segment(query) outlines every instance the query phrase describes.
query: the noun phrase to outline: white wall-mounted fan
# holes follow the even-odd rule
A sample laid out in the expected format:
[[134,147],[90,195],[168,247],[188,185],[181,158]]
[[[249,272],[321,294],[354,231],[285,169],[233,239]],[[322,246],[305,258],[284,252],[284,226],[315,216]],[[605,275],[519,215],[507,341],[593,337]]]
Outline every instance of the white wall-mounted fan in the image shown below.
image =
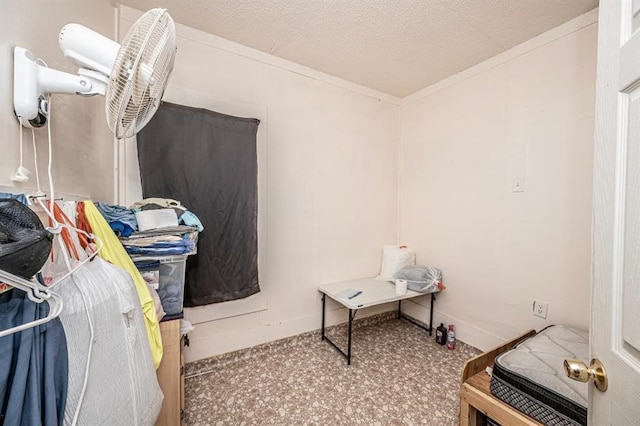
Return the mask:
[[46,95],[50,93],[65,93],[89,96],[100,94],[106,97],[106,115],[108,126],[117,138],[131,137],[146,125],[158,108],[174,63],[176,48],[175,24],[165,9],[156,8],[147,12],[136,21],[126,35],[121,45],[79,24],[69,24],[62,28],[59,37],[59,45],[65,56],[80,67],[77,75],[51,69],[40,64],[32,52],[20,47],[14,48],[14,111],[26,127],[41,127],[46,123],[48,112]]

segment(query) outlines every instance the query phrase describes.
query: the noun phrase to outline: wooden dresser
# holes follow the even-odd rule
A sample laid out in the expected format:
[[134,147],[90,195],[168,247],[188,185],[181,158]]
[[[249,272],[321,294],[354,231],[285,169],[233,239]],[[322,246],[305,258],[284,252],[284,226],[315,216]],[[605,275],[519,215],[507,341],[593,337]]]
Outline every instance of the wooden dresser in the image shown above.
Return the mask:
[[164,396],[163,404],[156,426],[173,426],[184,425],[184,352],[185,338],[180,336],[180,320],[176,319],[160,323],[164,353],[161,363],[157,371],[157,375],[160,386]]

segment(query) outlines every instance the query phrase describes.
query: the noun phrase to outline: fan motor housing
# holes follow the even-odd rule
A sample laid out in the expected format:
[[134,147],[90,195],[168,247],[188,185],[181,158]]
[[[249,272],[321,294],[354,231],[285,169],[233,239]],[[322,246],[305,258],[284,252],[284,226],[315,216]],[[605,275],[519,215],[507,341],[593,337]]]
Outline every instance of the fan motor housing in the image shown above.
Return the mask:
[[134,23],[124,38],[122,45],[79,24],[69,24],[63,27],[58,36],[59,45],[65,57],[80,68],[77,75],[52,69],[26,48],[14,47],[14,112],[24,127],[41,127],[46,124],[49,113],[48,96],[52,93],[75,94],[85,96],[100,94],[106,96],[105,111],[108,125],[118,139],[132,136],[145,126],[158,108],[174,63],[176,48],[175,24],[166,9],[156,8],[146,12]]

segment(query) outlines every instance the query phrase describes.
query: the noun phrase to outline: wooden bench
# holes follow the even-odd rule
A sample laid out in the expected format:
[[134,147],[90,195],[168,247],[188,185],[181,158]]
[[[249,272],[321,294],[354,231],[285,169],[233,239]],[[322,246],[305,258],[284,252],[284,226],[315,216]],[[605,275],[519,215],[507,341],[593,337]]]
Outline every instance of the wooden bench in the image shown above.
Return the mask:
[[467,361],[464,366],[461,379],[460,426],[474,426],[485,425],[487,416],[504,426],[543,426],[540,423],[493,396],[490,391],[490,377],[486,372],[486,367],[492,367],[496,356],[509,350],[522,341],[536,334],[535,330],[530,330],[529,332],[501,346]]

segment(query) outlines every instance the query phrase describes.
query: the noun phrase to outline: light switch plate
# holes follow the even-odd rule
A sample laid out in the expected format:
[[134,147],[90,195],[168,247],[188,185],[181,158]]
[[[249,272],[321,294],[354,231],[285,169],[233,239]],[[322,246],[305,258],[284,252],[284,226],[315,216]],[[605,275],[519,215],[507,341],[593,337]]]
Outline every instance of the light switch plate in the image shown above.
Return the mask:
[[524,192],[524,184],[525,182],[523,178],[514,178],[512,181],[512,192],[515,193],[520,192]]

